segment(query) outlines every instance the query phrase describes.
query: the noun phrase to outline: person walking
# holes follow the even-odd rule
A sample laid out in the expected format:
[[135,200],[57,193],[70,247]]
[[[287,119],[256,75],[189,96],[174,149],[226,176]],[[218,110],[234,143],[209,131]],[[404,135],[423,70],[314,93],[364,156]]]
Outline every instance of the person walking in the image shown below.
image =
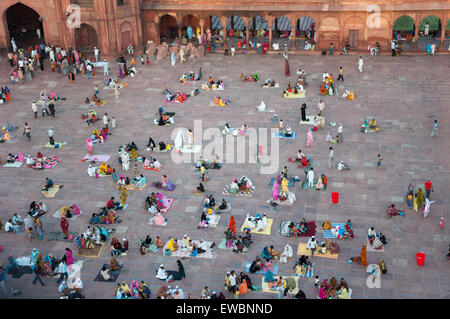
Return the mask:
[[44,97],[41,97],[41,103],[42,117],[45,117],[46,113],[48,115],[47,111],[46,104]]
[[324,116],[325,104],[321,99],[318,104],[319,114],[320,116]]
[[23,136],[24,134],[28,139],[28,141],[31,141],[31,134],[30,136],[31,130],[31,126],[27,123],[25,123],[24,128]]
[[333,147],[329,147],[330,152],[329,153],[328,164],[328,168],[330,169],[332,168],[332,164],[334,160],[334,151]]
[[68,276],[68,271],[66,261],[66,257],[65,254],[61,261],[58,265],[56,272],[60,274],[60,278],[57,281],[57,283],[60,283],[62,281],[63,281],[67,280]]
[[38,111],[37,106],[34,100],[33,101],[32,106],[32,110],[34,114],[34,118],[38,119],[36,118],[38,118],[37,114],[38,116]]
[[42,286],[45,286],[44,282],[42,280],[41,275],[41,271],[43,271],[41,267],[40,263],[36,263],[34,271],[35,275],[35,277],[32,283],[33,283],[34,286],[37,280],[38,281],[40,282]]
[[91,79],[92,77],[92,67],[90,63],[88,63],[86,67],[87,73],[87,79]]
[[106,129],[107,131],[108,129],[108,124],[109,120],[106,112],[103,116],[102,121],[103,119],[103,124]]
[[396,48],[396,44],[394,40],[391,40],[390,43],[392,52],[392,56],[393,58],[396,54],[395,50]]
[[343,69],[342,66],[340,66],[338,79],[337,80],[338,82],[341,78],[342,81],[344,81],[343,73]]
[[360,72],[363,72],[363,67],[364,63],[361,55],[359,58],[358,65],[358,67]]
[[307,245],[307,249],[308,247],[311,251],[311,255],[314,256],[315,249],[317,248],[317,241],[315,240],[315,236],[313,236],[308,240]]
[[94,54],[96,62],[98,62],[99,56],[99,49],[96,47],[94,47]]
[[107,60],[105,58],[103,66],[104,68],[104,76],[107,77],[109,76],[109,64]]
[[433,124],[433,130],[430,136],[431,137],[435,136],[433,135],[439,136],[438,129],[438,122],[436,119]]
[[338,125],[337,136],[338,134],[339,143],[342,143],[343,141],[343,128],[342,124],[339,123]]
[[53,137],[54,133],[53,127],[52,127],[46,132],[48,132],[49,140],[50,145],[54,145],[55,144],[54,139]]
[[285,58],[285,65],[284,69],[285,73],[285,77],[286,77],[290,76],[289,63],[287,58]]
[[433,186],[431,181],[429,180],[431,179],[427,179],[426,183],[425,181],[426,198],[430,199],[430,196],[431,192],[434,192]]
[[378,154],[377,157],[377,163],[376,161],[377,166],[376,166],[377,168],[382,167],[382,161],[381,154]]
[[[48,107],[50,111],[51,116],[54,117],[55,117],[55,107],[53,102],[51,100],[48,106]],[[73,73],[72,74],[73,76]]]

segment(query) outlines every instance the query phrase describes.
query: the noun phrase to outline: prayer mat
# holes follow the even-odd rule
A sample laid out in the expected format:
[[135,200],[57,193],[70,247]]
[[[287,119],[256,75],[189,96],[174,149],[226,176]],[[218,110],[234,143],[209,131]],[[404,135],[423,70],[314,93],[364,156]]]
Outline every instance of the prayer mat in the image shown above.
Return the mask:
[[[295,186],[295,182],[300,180],[290,179],[288,179],[288,187],[293,187]],[[275,184],[276,178],[272,178],[271,181],[270,181],[268,186],[273,186],[274,182]]]
[[297,135],[294,131],[290,137],[287,137],[280,132],[272,132],[272,137],[274,137],[282,139],[286,138],[287,139],[295,139]]
[[[105,85],[104,90],[114,90],[116,89],[108,86],[106,86]],[[120,84],[121,85],[116,85],[117,89],[123,89],[121,88],[125,87],[124,85]],[[128,86],[128,84],[126,83],[127,85],[126,86]]]
[[306,90],[302,91],[304,92],[300,91],[299,90],[298,94],[294,94],[293,92],[288,92],[282,96],[285,98],[305,98],[306,94]]
[[[297,294],[299,290],[298,285],[299,276],[281,276],[285,279],[289,278],[293,278],[294,279],[296,284],[296,288],[292,290],[290,290],[290,294],[293,295]],[[262,292],[269,293],[278,293],[278,290],[273,290],[269,288],[269,283],[265,282],[263,276],[262,281]],[[275,280],[277,280],[279,276],[273,276]]]
[[73,235],[72,239],[70,240],[69,240],[66,238],[64,238],[64,233],[62,232],[49,232],[48,235],[48,241],[53,241],[53,240],[57,241],[72,242],[75,240],[78,234],[79,233],[73,232],[69,232],[69,236],[68,237],[71,235]]
[[173,148],[171,146],[168,150],[167,148],[161,151],[158,147],[157,147],[153,149],[153,152],[167,152]]
[[215,227],[213,228],[217,227],[220,220],[220,216],[221,217],[219,214],[217,217],[216,215],[216,222],[215,224],[209,223],[208,222],[208,227]]
[[144,184],[142,188],[135,188],[135,185],[133,184],[128,184],[130,185],[126,185],[125,188],[128,190],[140,191],[144,189],[147,185],[148,184]]
[[[315,236],[317,226],[315,221],[307,221],[306,224],[307,229],[306,232],[299,235],[296,237],[308,237]],[[286,237],[292,237],[288,227],[292,221],[284,220],[283,219],[280,223],[280,227],[279,232],[280,235]],[[300,222],[293,222],[298,226]]]
[[59,149],[66,145],[68,144],[65,142],[55,142],[55,144],[53,145],[50,144],[50,142],[48,142],[42,147],[48,148],[52,148],[56,149],[60,148]]
[[103,245],[96,245],[96,247],[91,249],[81,248],[79,248],[77,255],[78,256],[88,258],[98,258],[101,254],[102,251],[106,244],[101,244]]
[[110,155],[86,155],[82,160],[82,162],[106,162],[110,159]]
[[271,203],[275,203],[279,206],[292,206],[294,202],[292,202],[288,200],[281,201],[279,200],[273,200],[273,198],[270,199],[265,202],[272,207]]
[[314,116],[307,115],[306,118],[306,119],[310,121],[303,121],[301,120],[299,124],[314,125]]
[[154,222],[154,216],[153,216],[149,218],[148,224],[152,226],[162,227],[166,227],[168,223],[168,219],[167,221],[165,220],[162,225],[156,225]]
[[[80,209],[80,214],[78,215],[73,214],[73,217],[72,218],[68,218],[69,221],[74,220],[83,214],[85,213],[81,210]],[[52,216],[52,217],[60,219],[61,218],[60,211],[61,210],[57,210]]]
[[56,194],[61,187],[61,185],[55,185],[47,192],[41,191],[42,194],[46,197],[52,198],[55,197]]
[[[244,267],[243,272],[251,274],[250,271],[250,269],[251,263],[247,262]],[[278,265],[275,265],[274,264],[272,273],[275,275],[279,274],[278,273]],[[261,270],[254,273],[252,274],[258,274],[265,275],[266,272],[262,270]]]
[[[299,243],[297,253],[298,256],[304,255],[308,256],[312,256],[311,254],[311,250],[307,248],[306,247],[307,244],[305,243]],[[329,254],[331,253],[327,251],[326,254],[317,253],[319,252],[316,250],[313,257],[321,257],[326,258],[337,259],[339,255],[340,254]]]
[[186,145],[179,151],[182,153],[197,153],[201,152],[201,145],[194,145],[193,147],[187,146]]
[[160,213],[168,213],[171,208],[173,204],[175,199],[173,198],[168,198],[169,203],[168,207],[160,210]]
[[[120,274],[121,268],[119,268],[119,270],[109,272],[110,276],[110,280],[106,280],[102,277],[101,273],[101,269],[98,274],[94,280],[95,281],[112,282],[116,282],[116,281]],[[103,264],[104,267],[106,267],[106,269],[109,269],[109,264]]]
[[306,271],[305,275],[294,275],[300,278],[309,278],[313,277],[313,271],[315,263],[311,262],[311,266],[308,266]]
[[[337,235],[332,235],[334,234],[330,231],[332,230],[323,230],[323,238],[337,239],[338,238]],[[343,230],[345,230],[345,223],[331,223],[332,227],[334,227],[338,226]]]
[[[302,189],[307,190],[316,190],[316,188],[318,180],[314,180],[313,184],[313,188],[310,188],[308,185],[308,179],[305,179],[302,184]],[[326,186],[324,185],[325,186],[321,189],[319,190],[323,191],[326,190]]]
[[[203,253],[199,254],[195,257],[191,257],[190,254],[192,253],[188,252],[184,252],[180,246],[179,249],[176,251],[171,252],[171,256],[179,258],[185,257],[188,258],[200,258],[211,259],[216,257],[215,253],[211,251],[207,251]],[[164,246],[164,249],[162,249],[163,256],[165,253],[166,248],[167,250],[167,242]],[[197,244],[198,247],[199,243],[199,240],[192,240],[193,243]],[[178,242],[182,244],[182,239],[179,239]],[[213,243],[205,241],[205,242],[210,245]]]
[[230,185],[226,185],[222,194],[227,195],[243,196],[250,197],[252,196],[254,190],[250,188],[247,188],[245,192],[241,191],[235,194],[234,193],[230,193]]
[[226,240],[227,239],[223,238],[217,247],[219,248],[219,249],[232,251],[232,250],[231,246],[230,248],[226,247]]
[[162,167],[157,169],[150,167],[145,167],[144,165],[144,169],[147,170],[153,171],[151,170],[159,172],[162,168]]
[[[61,160],[57,157],[47,157],[41,164],[44,169],[51,169],[57,166],[60,161]],[[26,165],[27,167],[35,169],[41,169],[37,167],[36,163],[35,163],[31,165]],[[36,157],[35,159],[34,157],[35,162],[37,161]]]
[[23,162],[16,161],[13,163],[8,163],[3,165],[3,167],[11,167],[18,168],[22,166]]
[[[271,233],[271,228],[273,221],[273,219],[267,218],[267,225],[264,229],[264,230],[259,232],[252,230],[250,232],[251,234],[255,234],[270,235]],[[245,232],[244,229],[249,227],[246,227],[246,223],[245,221],[240,230],[241,232]]]
[[16,266],[18,267],[10,268],[8,269],[7,274],[12,275],[13,278],[20,278],[22,275],[27,274],[32,274],[33,272],[33,270],[31,266]]
[[99,167],[92,167],[96,170],[97,174],[98,175],[92,174],[94,175],[89,175],[90,177],[94,177],[96,178],[112,176],[113,175],[106,175],[98,173],[99,169]]
[[263,88],[279,88],[279,83],[277,82],[276,81],[275,86],[265,85],[260,86]]
[[225,209],[221,210],[220,209],[216,210],[215,211],[216,215],[217,214],[227,213],[231,211],[231,206],[228,202],[227,205],[227,207]]
[[373,245],[371,245],[369,240],[367,240],[367,245],[366,243],[367,251],[370,252],[381,252],[381,253],[385,251],[384,248],[384,244],[381,249],[375,249]]
[[153,123],[157,126],[168,126],[175,125],[175,121],[173,124],[169,122],[167,122],[163,125],[159,125],[159,121],[158,119],[154,119]]

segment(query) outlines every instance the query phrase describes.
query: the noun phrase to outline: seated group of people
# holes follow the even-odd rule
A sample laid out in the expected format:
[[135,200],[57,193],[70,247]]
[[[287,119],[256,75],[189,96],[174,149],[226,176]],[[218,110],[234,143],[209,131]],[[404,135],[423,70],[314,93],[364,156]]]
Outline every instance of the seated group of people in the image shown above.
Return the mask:
[[90,100],[89,97],[86,97],[85,104],[91,105],[93,106],[95,105],[100,106],[104,104],[104,101],[101,100],[97,95],[98,94],[94,94],[90,97],[92,98]]
[[213,159],[214,160],[206,160],[202,157],[197,161],[196,166],[197,169],[201,170],[201,167],[203,167],[206,169],[219,169],[222,167],[222,163],[220,163],[220,159],[218,155],[216,154]]
[[159,192],[152,192],[152,194],[146,198],[144,205],[147,212],[148,212],[154,215],[155,214],[168,207],[170,203],[169,202],[168,198],[166,196]]
[[351,220],[348,220],[343,229],[339,226],[338,225],[333,227],[331,223],[327,220],[326,219],[322,226],[324,230],[331,231],[332,234],[338,238],[336,239],[347,239],[354,238],[354,236],[352,228],[352,224]]
[[189,96],[185,93],[179,92],[175,92],[177,93],[173,94],[168,90],[166,88],[166,101],[168,102],[172,102],[181,103],[185,101],[186,101]]
[[90,220],[90,224],[107,224],[118,223],[119,221],[116,211],[113,207],[109,209],[106,207],[101,207],[97,213],[93,213]]
[[248,188],[249,189],[254,189],[253,185],[251,180],[245,176],[243,176],[239,179],[235,178],[230,185],[229,192],[231,194],[237,194],[240,192],[246,192]]
[[2,133],[0,137],[0,143],[6,142],[12,140],[12,136],[9,134],[15,130],[15,129],[13,126],[8,123],[8,127],[2,127]]
[[144,255],[149,252],[153,252],[155,253],[159,251],[160,248],[161,250],[164,246],[162,239],[158,235],[154,241],[152,239],[148,234],[145,240],[140,240],[138,243],[139,248],[141,256],[142,255]]
[[320,94],[323,95],[335,95],[336,89],[335,91],[334,82],[334,78],[332,74],[324,73],[323,74],[323,80],[321,84],[320,90]]
[[93,166],[91,163],[88,167],[87,172],[89,176],[94,176],[98,177],[98,175],[113,175],[114,171],[114,169],[110,166],[112,165],[108,165],[104,162],[102,162],[100,166],[98,168]]
[[319,127],[323,129],[325,125],[325,121],[324,116],[323,116],[319,114],[313,117],[315,118],[313,119],[314,123],[314,131],[317,131]]
[[214,97],[213,101],[211,102],[215,105],[222,106],[229,106],[231,102],[231,100],[225,98],[217,97],[218,96]]
[[224,85],[223,81],[219,80],[218,80],[215,82],[211,76],[210,76],[208,80],[209,81],[202,84],[202,89],[209,90],[224,90]]
[[74,204],[73,205],[69,207],[67,206],[62,207],[60,210],[60,215],[61,219],[62,217],[69,218],[69,219],[75,216],[77,216],[81,214],[81,211],[78,205]]
[[307,229],[307,223],[305,218],[301,218],[303,219],[299,223],[291,221],[288,225],[288,235],[293,237],[297,237],[302,235],[302,234],[306,233]]
[[82,114],[82,119],[84,119],[87,123],[89,127],[90,124],[94,124],[97,120],[98,122],[97,112],[95,110],[91,109],[90,108],[86,114]]
[[231,135],[238,136],[238,134],[242,136],[245,136],[247,133],[248,127],[245,121],[240,128],[241,129],[234,129],[230,127],[229,123],[226,123],[224,127],[225,128],[221,130],[221,132],[224,136]]
[[399,216],[404,216],[404,212],[401,211],[396,209],[395,205],[393,203],[387,210],[387,214],[389,217],[396,216],[401,215]]
[[329,239],[325,239],[325,241],[318,242],[315,237],[316,236],[313,236],[308,240],[306,248],[311,250],[316,249],[319,254],[326,254],[327,252],[331,254],[338,254],[340,249],[337,243],[338,242],[333,242]]
[[119,240],[115,237],[112,237],[111,242],[110,248],[110,252],[111,256],[117,256],[126,255],[128,251],[129,247],[129,243],[127,238],[124,235],[123,240],[123,244],[121,244]]
[[312,264],[310,260],[308,260],[308,256],[302,255],[301,255],[296,263],[294,267],[295,271],[295,275],[301,276],[305,276],[308,269],[312,268]]
[[268,78],[268,80],[267,78],[261,86],[262,87],[275,87],[277,83],[276,82],[275,80]]
[[266,228],[268,224],[266,214],[265,215],[264,213],[262,217],[258,212],[254,217],[247,214],[246,217],[244,224],[244,230],[245,232],[248,228],[250,231],[258,232],[262,232]]
[[338,167],[337,167],[339,171],[344,170],[350,170],[349,166],[345,163],[343,162],[345,161],[341,161],[338,163]]
[[99,142],[103,144],[107,139],[108,135],[108,129],[105,127],[103,127],[100,132],[96,127],[93,131],[90,137],[94,143]]
[[227,248],[231,248],[234,253],[240,253],[247,252],[249,248],[253,242],[252,240],[252,236],[250,232],[250,230],[246,229],[244,237],[235,235],[229,227],[225,232],[226,246]]
[[166,245],[166,249],[172,251],[170,252],[178,251],[178,250],[184,253],[189,253],[189,257],[195,257],[201,254],[211,250],[215,245],[215,243],[210,244],[202,239],[199,240],[199,244],[194,243],[191,238],[186,235],[185,234],[180,245],[177,239],[171,238]]
[[309,157],[305,156],[303,152],[300,150],[299,150],[295,159],[296,162],[300,162],[299,166],[306,167],[309,165],[310,165],[310,161]]
[[387,241],[385,235],[382,233],[377,234],[373,226],[368,229],[368,235],[367,235],[370,245],[373,246],[374,249],[381,249],[384,247],[382,246],[387,244]]
[[147,145],[146,148],[147,151],[154,151],[155,149],[161,152],[167,151],[171,149],[171,145],[169,144],[165,144],[162,140],[156,147],[156,144],[152,138],[150,137]]
[[147,157],[143,157],[144,163],[143,165],[144,169],[152,169],[157,170],[161,169],[162,165],[161,164],[157,159],[152,157],[153,156],[149,156]]
[[354,90],[346,89],[342,96],[342,97],[347,99],[348,100],[355,100],[355,95],[353,91]]
[[[33,159],[31,155],[28,155],[26,159],[20,158],[24,156],[20,153],[19,152],[18,157],[17,161],[25,161],[25,165],[29,167],[31,167],[35,169],[39,169],[43,170],[45,168],[44,165],[44,164],[47,159],[47,157],[44,157],[41,152],[38,152],[37,155],[36,159]],[[8,155],[8,159],[10,159],[9,157]]]
[[283,97],[285,97],[290,94],[295,94],[293,95],[301,94],[303,93],[305,89],[301,81],[297,81],[295,86],[292,89],[290,82],[287,83],[286,87],[283,92]]
[[190,71],[188,74],[183,73],[183,74],[180,78],[180,83],[185,83],[191,81],[198,81],[201,79],[202,75],[202,72],[200,67],[200,70],[197,72]]
[[207,209],[202,211],[201,218],[201,219],[198,226],[199,230],[201,228],[206,228],[211,225],[217,225],[219,217],[215,212],[213,208],[209,208]]
[[362,124],[361,127],[360,131],[364,133],[365,132],[374,131],[378,132],[379,130],[379,128],[377,124],[377,121],[374,117],[373,119],[369,121],[365,119]]
[[257,73],[251,74],[247,74],[241,73],[240,77],[242,81],[252,81],[257,82],[259,78],[258,74]]
[[79,236],[78,236],[76,240],[77,244],[77,248],[86,249],[92,249],[97,247],[97,246],[105,244],[109,234],[113,232],[113,230],[107,230],[104,228],[94,225],[92,229],[91,226],[88,226],[86,231]]
[[327,279],[324,279],[320,285],[318,297],[321,299],[350,299],[349,292],[350,289],[346,281],[342,277],[340,283],[338,283],[335,277],[331,277],[329,284]]

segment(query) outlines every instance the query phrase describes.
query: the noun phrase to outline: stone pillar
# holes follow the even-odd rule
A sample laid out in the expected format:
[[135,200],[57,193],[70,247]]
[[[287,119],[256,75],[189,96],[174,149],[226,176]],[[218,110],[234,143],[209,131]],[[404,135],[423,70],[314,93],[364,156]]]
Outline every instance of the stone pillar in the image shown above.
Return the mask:
[[417,51],[417,45],[419,37],[419,28],[421,21],[421,14],[419,13],[416,14],[416,19],[414,20],[415,26],[415,31],[414,40],[415,38],[414,45],[414,50]]
[[223,43],[224,49],[227,48],[227,25],[228,17],[224,16],[223,15],[220,19],[223,29],[223,35],[224,33],[223,39]]
[[248,47],[249,43],[249,39],[250,29],[249,31],[250,19],[247,17],[243,17],[244,22],[246,29],[246,47]]
[[[203,36],[205,31],[204,30],[205,21],[202,17],[199,21],[200,31],[201,29],[201,34],[202,44],[203,42]],[[198,39],[197,40],[198,42]]]
[[441,34],[439,50],[436,51],[446,51],[448,50],[444,49],[444,44],[446,33],[446,28],[448,20],[448,13],[442,16],[442,17],[443,18],[439,17],[441,20]]
[[266,16],[265,18],[268,23],[269,29],[269,50],[273,49],[272,48],[272,30],[273,18],[270,16]]

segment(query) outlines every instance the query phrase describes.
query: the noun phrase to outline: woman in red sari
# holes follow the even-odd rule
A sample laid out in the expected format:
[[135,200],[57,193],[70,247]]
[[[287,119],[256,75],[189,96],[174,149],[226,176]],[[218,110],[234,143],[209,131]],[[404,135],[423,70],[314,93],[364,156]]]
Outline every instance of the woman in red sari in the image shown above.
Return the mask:
[[69,225],[68,221],[66,217],[62,217],[61,219],[60,226],[64,234],[64,236],[66,239],[69,235]]

